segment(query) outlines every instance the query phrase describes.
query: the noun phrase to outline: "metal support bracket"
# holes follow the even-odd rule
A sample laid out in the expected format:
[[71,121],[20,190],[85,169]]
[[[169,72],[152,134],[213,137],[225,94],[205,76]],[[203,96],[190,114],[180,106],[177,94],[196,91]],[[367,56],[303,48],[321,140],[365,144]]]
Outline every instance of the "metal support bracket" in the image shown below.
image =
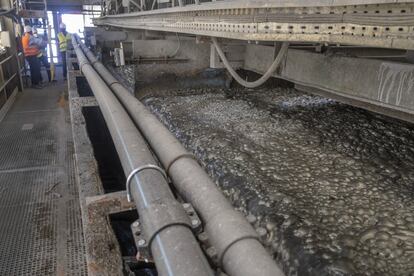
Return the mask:
[[182,203],[183,207],[187,214],[190,219],[191,223],[191,227],[196,236],[197,235],[201,233],[203,229],[202,228],[202,224],[201,220],[193,207],[190,203]]
[[128,177],[127,178],[126,184],[127,198],[129,202],[132,202],[131,189],[130,187],[132,178],[134,177],[134,175],[142,171],[147,169],[151,169],[159,171],[164,177],[167,181],[168,183],[168,178],[164,170],[158,166],[150,164],[149,164],[137,168],[131,171]]
[[153,261],[148,244],[148,242],[143,233],[142,226],[139,219],[138,219],[131,224],[130,228],[132,232],[135,243],[137,250],[136,260],[141,261],[148,263]]
[[[152,232],[148,231],[149,226],[144,225],[140,219],[138,219],[132,223],[130,227],[132,232],[137,249],[137,253],[136,257],[138,261],[149,262],[153,262],[152,257],[150,250],[150,245],[152,240],[158,232],[159,232],[167,226],[162,227],[158,230]],[[201,219],[200,219],[192,205],[189,203],[183,203],[182,205],[188,218],[184,218],[187,220],[188,219],[190,223],[185,223],[183,220],[183,224],[191,228],[195,235],[198,235],[203,232]],[[181,224],[176,222],[173,224]],[[171,225],[170,223],[166,226]]]

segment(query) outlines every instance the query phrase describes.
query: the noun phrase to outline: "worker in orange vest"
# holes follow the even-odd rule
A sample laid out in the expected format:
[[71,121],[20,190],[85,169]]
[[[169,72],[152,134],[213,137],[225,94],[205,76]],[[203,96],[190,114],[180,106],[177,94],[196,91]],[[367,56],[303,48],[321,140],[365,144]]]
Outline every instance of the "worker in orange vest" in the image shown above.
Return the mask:
[[41,69],[39,60],[38,56],[40,52],[39,47],[36,43],[36,40],[32,32],[32,27],[27,24],[24,28],[25,32],[23,38],[22,36],[22,41],[23,49],[25,57],[28,62],[30,67],[31,83],[33,88],[38,89],[42,89],[41,80],[41,75],[40,71]]

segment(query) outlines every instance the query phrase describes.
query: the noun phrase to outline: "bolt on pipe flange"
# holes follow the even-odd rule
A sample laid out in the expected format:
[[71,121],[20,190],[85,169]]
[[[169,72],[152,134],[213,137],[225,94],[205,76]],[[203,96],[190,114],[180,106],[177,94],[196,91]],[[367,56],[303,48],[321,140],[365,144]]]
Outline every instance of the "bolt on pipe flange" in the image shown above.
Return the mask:
[[[259,240],[257,232],[251,227],[233,227],[236,225],[245,225],[245,218],[241,214],[234,211],[235,210],[231,210],[220,213],[221,214],[214,217],[207,222],[205,226],[206,231],[209,236],[213,236],[220,241],[215,244],[215,247],[217,251],[219,265],[223,266],[223,258],[228,249],[236,243],[246,239],[250,239]],[[218,224],[221,227],[217,227]]]
[[131,229],[135,244],[137,248],[137,252],[136,259],[139,261],[149,262],[153,262],[152,256],[150,252],[150,249],[146,240],[146,238],[142,232],[142,226],[139,220],[136,220],[131,224],[130,229]]
[[[138,214],[142,217],[141,221],[143,233],[147,242],[148,246],[151,246],[152,241],[160,232],[169,227],[179,225],[192,229],[192,224],[190,219],[188,215],[180,203],[173,201],[165,204],[155,203],[150,204],[143,210]],[[152,218],[151,220],[147,220],[144,218]]]

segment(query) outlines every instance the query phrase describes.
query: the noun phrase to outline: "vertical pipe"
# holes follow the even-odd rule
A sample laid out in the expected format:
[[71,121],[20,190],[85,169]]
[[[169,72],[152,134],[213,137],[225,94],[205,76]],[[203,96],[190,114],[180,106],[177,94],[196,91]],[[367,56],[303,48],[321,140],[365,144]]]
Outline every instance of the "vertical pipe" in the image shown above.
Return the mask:
[[[62,61],[59,49],[59,44],[58,40],[57,35],[59,31],[59,21],[58,16],[56,11],[54,11],[52,12],[53,24],[53,28],[55,33],[54,38],[55,36],[55,43],[57,51],[56,52],[57,57],[58,61],[57,63],[61,63]],[[53,55],[51,58],[53,59]]]

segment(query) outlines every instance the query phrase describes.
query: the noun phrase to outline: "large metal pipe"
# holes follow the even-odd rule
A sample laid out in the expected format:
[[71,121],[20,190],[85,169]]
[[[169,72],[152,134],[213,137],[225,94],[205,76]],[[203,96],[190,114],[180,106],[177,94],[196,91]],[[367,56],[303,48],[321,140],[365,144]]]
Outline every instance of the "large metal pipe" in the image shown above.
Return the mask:
[[244,276],[259,275],[279,276],[284,274],[258,240],[256,232],[241,213],[237,212],[217,187],[204,170],[165,126],[139,101],[122,85],[112,75],[84,44],[80,45],[97,71],[114,92],[154,151],[172,180],[173,184],[183,198],[192,204],[202,219],[211,243],[217,250],[221,267],[230,275]]
[[[85,56],[78,44],[75,35],[72,40],[81,71],[85,76],[96,98],[112,137],[126,176],[130,176],[132,171],[131,194],[137,208],[146,239],[150,247],[159,275],[214,275],[198,243],[191,230],[191,223],[182,205],[176,201],[162,172],[154,168],[157,164],[145,141],[128,115],[113,93],[94,69]],[[135,171],[141,168],[140,172]]]

